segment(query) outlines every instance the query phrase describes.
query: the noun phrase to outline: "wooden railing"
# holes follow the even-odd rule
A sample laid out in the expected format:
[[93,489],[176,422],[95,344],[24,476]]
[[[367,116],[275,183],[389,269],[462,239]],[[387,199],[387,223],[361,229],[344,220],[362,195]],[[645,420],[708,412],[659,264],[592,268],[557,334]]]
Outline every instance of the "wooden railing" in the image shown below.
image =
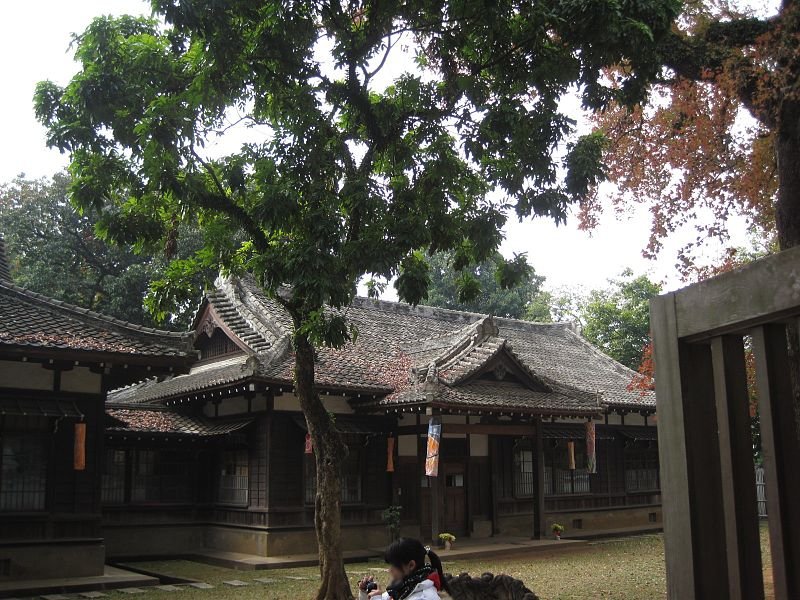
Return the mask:
[[779,600],[800,599],[800,477],[796,476],[800,458],[791,373],[798,357],[792,358],[787,338],[800,324],[800,247],[757,261],[735,271],[654,299],[651,303],[651,324],[654,344],[661,481],[663,500],[668,597],[681,600],[706,599],[760,600],[764,598],[757,501],[751,439],[746,352],[752,352],[757,388],[775,599]]

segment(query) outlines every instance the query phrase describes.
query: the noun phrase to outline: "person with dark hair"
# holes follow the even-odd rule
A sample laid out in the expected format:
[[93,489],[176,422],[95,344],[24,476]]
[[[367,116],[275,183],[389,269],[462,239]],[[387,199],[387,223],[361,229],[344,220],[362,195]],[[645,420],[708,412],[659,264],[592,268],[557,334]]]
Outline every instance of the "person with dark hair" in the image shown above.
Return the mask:
[[385,552],[384,559],[389,566],[387,570],[392,580],[385,592],[381,592],[373,577],[369,576],[365,577],[359,582],[360,600],[375,598],[379,600],[438,600],[442,597],[438,592],[449,593],[449,588],[443,572],[441,560],[436,554],[418,540],[410,538],[400,538],[391,544]]

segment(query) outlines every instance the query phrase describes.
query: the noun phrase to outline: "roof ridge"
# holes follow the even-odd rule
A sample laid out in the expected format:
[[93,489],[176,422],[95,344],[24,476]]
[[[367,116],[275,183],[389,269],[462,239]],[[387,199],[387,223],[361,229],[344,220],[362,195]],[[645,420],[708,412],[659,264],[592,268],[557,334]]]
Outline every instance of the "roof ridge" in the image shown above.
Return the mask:
[[[217,281],[217,289],[225,296],[239,316],[245,321],[249,328],[261,337],[270,347],[276,344],[289,335],[274,318],[266,320],[261,317],[261,313],[272,314],[257,297],[253,290],[248,287],[250,282],[241,277],[229,276],[227,277],[219,277]],[[248,305],[248,301],[257,304],[259,311]]]
[[[478,319],[490,316],[497,322],[504,322],[510,324],[517,324],[534,328],[574,329],[574,325],[570,322],[561,322],[545,323],[509,317],[502,317],[486,313],[467,311],[423,304],[412,305],[406,302],[359,296],[355,296],[352,303],[364,307],[375,307],[384,305],[388,308],[395,306],[402,306],[414,311],[419,311],[423,313],[443,313],[448,316],[459,317],[473,317]],[[439,336],[431,336],[432,339]],[[421,341],[428,338],[420,338]],[[432,314],[429,316],[440,316]]]
[[638,376],[638,372],[630,368],[598,349],[582,336],[572,330],[568,330],[571,335],[577,339],[584,347],[588,348],[591,352],[610,364],[618,371],[622,374],[629,375],[632,377]]
[[113,325],[127,330],[133,333],[151,336],[155,335],[178,339],[191,340],[192,332],[177,332],[159,329],[136,324],[108,315],[62,301],[16,285],[10,282],[0,280],[0,291],[5,291],[27,300],[36,302],[64,313],[86,318],[108,325]]

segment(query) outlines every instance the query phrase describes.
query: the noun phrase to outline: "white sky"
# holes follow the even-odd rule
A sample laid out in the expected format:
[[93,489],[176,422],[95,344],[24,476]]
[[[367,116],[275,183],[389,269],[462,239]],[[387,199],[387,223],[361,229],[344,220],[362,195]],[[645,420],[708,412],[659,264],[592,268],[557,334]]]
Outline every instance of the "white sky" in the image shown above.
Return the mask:
[[[5,57],[1,68],[5,91],[0,96],[0,112],[6,119],[0,144],[0,183],[22,173],[30,177],[48,176],[67,166],[68,157],[46,148],[44,130],[35,119],[32,102],[34,87],[39,80],[49,79],[64,85],[78,68],[68,49],[71,33],[83,31],[93,17],[102,14],[150,14],[149,3],[139,0],[27,0],[4,5],[4,17],[0,22],[0,55]],[[626,267],[631,267],[635,273],[646,273],[672,288],[681,286],[674,268],[675,250],[684,242],[694,237],[693,231],[679,232],[666,247],[658,262],[645,260],[640,253],[647,241],[650,219],[646,210],[639,209],[621,219],[609,212],[601,220],[600,226],[590,234],[578,230],[575,218],[570,218],[566,226],[556,227],[551,221],[543,219],[510,222],[506,230],[507,239],[502,248],[504,254],[526,252],[537,272],[547,277],[547,288],[583,286],[587,288],[602,287],[608,278],[615,277]],[[743,220],[740,235],[734,242],[738,245],[747,245]],[[717,249],[710,248],[707,256],[712,257]]]

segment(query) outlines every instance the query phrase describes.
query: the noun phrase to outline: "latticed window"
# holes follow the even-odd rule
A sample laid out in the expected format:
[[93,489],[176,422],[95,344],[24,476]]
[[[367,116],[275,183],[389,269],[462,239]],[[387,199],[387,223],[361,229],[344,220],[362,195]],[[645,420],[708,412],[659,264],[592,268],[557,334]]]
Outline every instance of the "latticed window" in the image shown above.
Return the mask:
[[584,440],[574,440],[574,447],[575,469],[570,469],[568,447],[567,441],[560,440],[549,446],[545,454],[545,469],[544,486],[546,495],[557,495],[586,494],[591,493],[590,475],[586,467],[586,448]]
[[210,337],[206,335],[201,337],[200,351],[202,359],[206,359],[230,354],[242,351],[237,344],[226,335],[223,330],[216,327]]
[[[342,491],[342,504],[354,504],[362,502],[362,469],[361,454],[358,448],[350,447],[346,458],[342,466],[342,475],[341,479]],[[306,454],[305,459],[304,474],[304,501],[308,504],[314,504],[316,493],[316,462],[313,454]]]
[[653,442],[638,441],[629,442],[625,449],[625,477],[626,491],[653,491],[660,489],[659,472],[659,463],[657,446]]
[[135,503],[155,503],[159,501],[159,487],[155,469],[156,465],[156,454],[155,450],[137,450],[134,455],[131,490],[131,501]]
[[226,450],[222,453],[220,473],[218,482],[217,501],[222,504],[238,505],[245,506],[249,501],[249,459],[247,450]]
[[[192,451],[163,449],[107,449],[101,488],[101,499],[104,504],[118,504],[130,502],[136,504],[166,504],[189,503],[195,500],[194,477],[194,462]],[[127,490],[128,470],[130,470],[130,489]]]
[[535,494],[534,479],[534,454],[529,442],[520,442],[514,451],[514,493],[516,497],[530,497]]
[[120,504],[125,503],[126,462],[126,451],[118,449],[107,449],[104,469],[102,477],[101,492],[101,501],[105,504]]
[[0,511],[36,511],[45,509],[47,474],[47,437],[37,430],[26,432],[4,432],[0,441],[2,449],[0,456]]

